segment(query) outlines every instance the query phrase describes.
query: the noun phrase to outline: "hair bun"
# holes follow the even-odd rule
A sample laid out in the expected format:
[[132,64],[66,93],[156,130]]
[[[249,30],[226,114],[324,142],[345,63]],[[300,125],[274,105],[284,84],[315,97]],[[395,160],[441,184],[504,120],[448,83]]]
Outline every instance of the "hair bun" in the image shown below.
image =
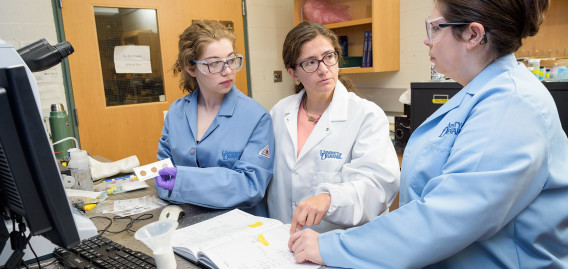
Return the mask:
[[549,4],[549,0],[524,0],[525,20],[524,28],[521,34],[521,37],[524,38],[529,36],[533,36],[537,34],[542,23],[544,19],[544,13],[548,8]]

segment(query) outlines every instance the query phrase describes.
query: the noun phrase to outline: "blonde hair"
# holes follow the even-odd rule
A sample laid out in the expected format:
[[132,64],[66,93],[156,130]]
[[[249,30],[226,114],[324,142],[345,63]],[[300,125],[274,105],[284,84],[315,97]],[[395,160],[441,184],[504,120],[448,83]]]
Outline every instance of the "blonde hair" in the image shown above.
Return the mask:
[[179,50],[177,59],[172,68],[173,68],[174,75],[181,74],[180,82],[179,85],[182,90],[191,93],[198,87],[197,80],[185,71],[185,67],[195,68],[195,64],[190,62],[192,60],[197,60],[201,55],[205,47],[211,43],[223,39],[228,39],[233,45],[233,49],[236,52],[235,44],[236,36],[223,25],[217,21],[205,20],[200,20],[198,21],[194,21],[180,36],[178,47]]

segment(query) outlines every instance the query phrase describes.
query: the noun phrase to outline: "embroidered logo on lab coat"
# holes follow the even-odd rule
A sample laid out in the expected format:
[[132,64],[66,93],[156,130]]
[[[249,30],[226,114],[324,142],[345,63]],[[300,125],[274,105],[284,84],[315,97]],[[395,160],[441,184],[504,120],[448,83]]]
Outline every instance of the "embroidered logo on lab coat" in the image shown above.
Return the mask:
[[270,158],[269,150],[269,146],[267,144],[259,153],[259,155],[266,157],[266,158]]
[[238,159],[240,157],[241,153],[242,152],[235,152],[227,151],[223,150],[222,153],[223,160],[234,159]]
[[447,127],[445,127],[441,134],[440,133],[439,137],[442,137],[448,134],[452,134],[457,135],[461,132],[462,124],[461,122],[456,122],[452,123],[449,123]]
[[343,154],[340,152],[330,151],[324,150],[320,150],[320,152],[321,160],[330,159],[328,158],[337,159],[342,159],[341,155]]

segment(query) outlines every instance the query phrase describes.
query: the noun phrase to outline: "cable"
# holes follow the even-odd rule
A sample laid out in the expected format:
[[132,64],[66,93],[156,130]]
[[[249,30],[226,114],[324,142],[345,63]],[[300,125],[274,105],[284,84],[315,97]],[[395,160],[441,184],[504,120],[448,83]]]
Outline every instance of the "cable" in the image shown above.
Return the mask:
[[[134,224],[138,221],[142,221],[152,219],[154,214],[150,214],[146,213],[139,216],[133,219],[131,216],[119,217],[121,216],[114,216],[112,219],[108,217],[104,216],[95,216],[90,219],[98,218],[105,219],[109,221],[109,224],[103,229],[98,231],[99,235],[103,235],[106,231],[106,233],[115,234],[121,233],[125,231],[136,232],[136,230],[131,229]],[[130,220],[129,222],[124,229],[116,231],[110,231],[109,229],[112,224],[113,224],[113,220],[123,220],[121,219],[126,219]]]
[[74,141],[76,148],[80,149],[79,148],[78,140],[73,137],[67,137],[53,143],[52,145],[55,145],[71,139]]
[[[31,244],[29,242],[32,236],[32,235],[31,231],[29,235],[26,239],[26,243],[25,241],[24,248],[26,244],[28,244],[34,255],[39,266],[39,261],[37,256],[35,252],[31,247]],[[22,264],[28,269],[30,268],[28,266],[25,262],[22,258],[20,264]],[[25,238],[25,230],[24,232],[20,231],[20,232]]]
[[38,257],[31,244],[30,241],[32,235],[30,231],[30,234],[27,240],[27,243],[30,249],[34,255],[35,258],[39,269],[41,269],[42,268],[39,260]]
[[99,235],[103,235],[112,224],[112,222],[113,222],[111,218],[104,216],[96,216],[89,218],[91,219],[95,219],[99,218],[108,220],[110,222],[104,229],[100,230],[98,230],[99,234]]
[[125,230],[127,230],[131,232],[136,232],[136,230],[132,230],[131,228],[137,220],[138,221],[142,221],[146,220],[151,219],[153,218],[153,214],[143,214],[133,219],[129,216],[123,217],[116,216],[112,219],[129,219],[130,221],[130,223],[126,226]]
[[25,263],[23,259],[22,259],[20,263],[21,264],[22,264],[28,269],[29,269],[28,265]]

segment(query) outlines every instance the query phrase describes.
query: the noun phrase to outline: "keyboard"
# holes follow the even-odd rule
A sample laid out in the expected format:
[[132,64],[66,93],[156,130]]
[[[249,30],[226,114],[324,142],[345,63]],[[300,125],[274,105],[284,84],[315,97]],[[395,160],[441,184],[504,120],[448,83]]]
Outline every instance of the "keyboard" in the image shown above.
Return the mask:
[[76,247],[70,249],[60,248],[55,249],[53,253],[58,262],[66,268],[88,269],[105,268],[115,268],[120,269],[125,268],[157,268],[154,259],[150,256],[138,251],[134,251],[103,236],[98,235],[91,238],[82,240]]

